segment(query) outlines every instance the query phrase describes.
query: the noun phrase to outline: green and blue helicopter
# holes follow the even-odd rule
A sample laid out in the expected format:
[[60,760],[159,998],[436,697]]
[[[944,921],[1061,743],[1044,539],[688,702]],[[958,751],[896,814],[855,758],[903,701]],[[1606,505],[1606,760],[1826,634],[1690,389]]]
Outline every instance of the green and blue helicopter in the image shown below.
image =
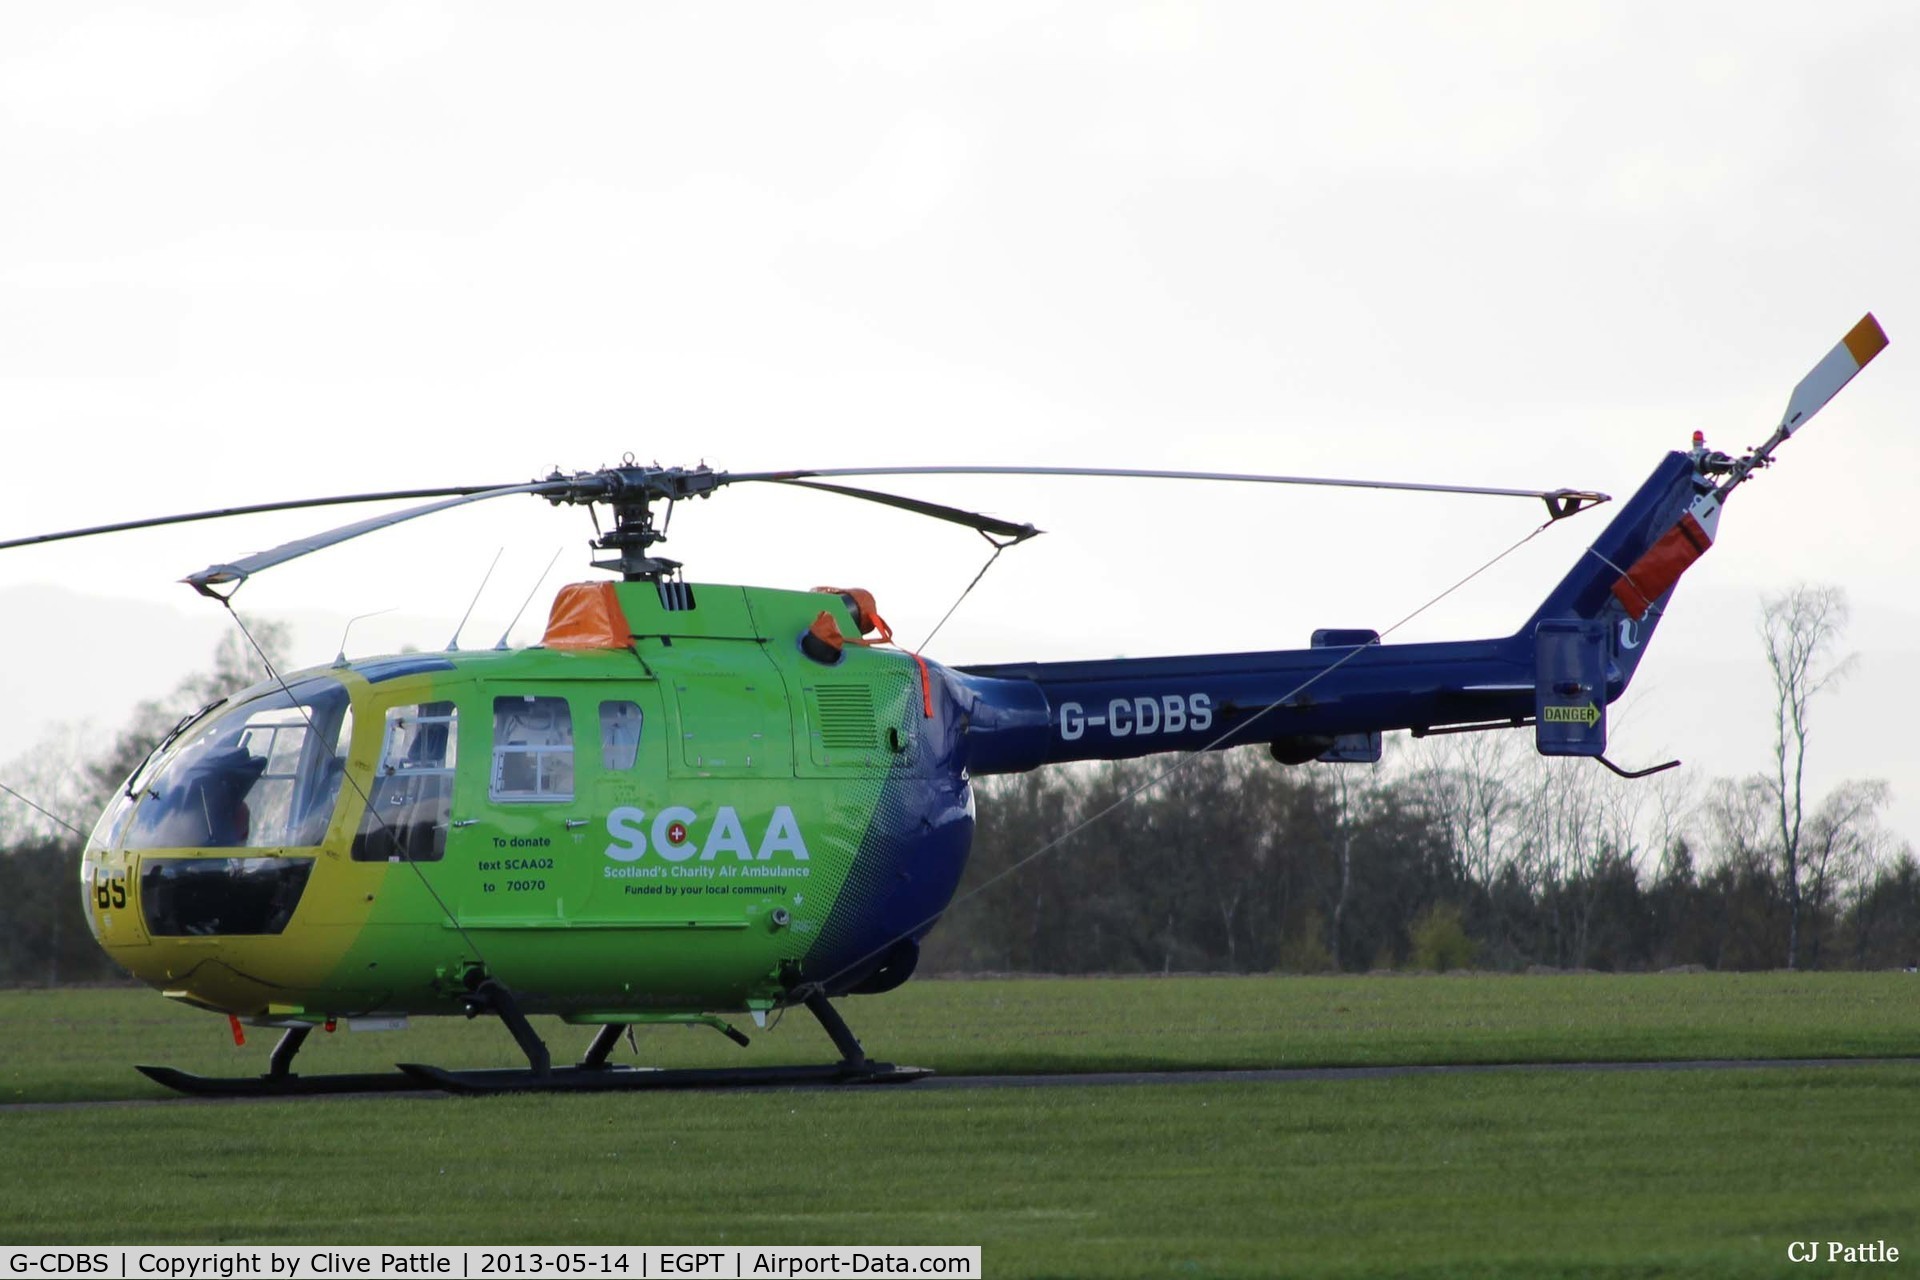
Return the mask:
[[[861,590],[780,590],[692,582],[660,555],[656,509],[747,481],[808,486],[962,523],[1003,544],[1034,536],[1033,527],[841,483],[846,477],[963,471],[1033,473],[1031,468],[908,468],[744,473],[629,465],[511,485],[371,494],[187,514],[17,539],[0,548],[249,512],[382,499],[432,500],[189,576],[196,589],[222,600],[251,574],[346,539],[455,506],[519,493],[611,512],[597,545],[616,579],[563,588],[538,646],[361,659],[272,677],[183,719],[121,788],[86,842],[80,874],[93,933],[119,965],[175,1000],[283,1033],[263,1075],[220,1080],[143,1066],[155,1080],[192,1093],[268,1094],[397,1088],[604,1089],[776,1081],[897,1082],[925,1072],[869,1058],[831,1001],[900,986],[960,882],[974,832],[974,778],[1055,763],[1265,745],[1280,762],[1377,760],[1383,730],[1435,733],[1532,726],[1541,753],[1605,758],[1607,707],[1626,690],[1684,570],[1711,545],[1725,500],[1887,343],[1870,314],[1798,385],[1773,436],[1738,460],[1695,443],[1666,457],[1513,635],[1445,643],[1383,644],[1372,631],[1320,631],[1306,650],[954,667],[895,648],[872,596]],[[291,1064],[315,1027],[482,1013],[500,1017],[528,1058],[525,1070],[455,1071],[413,1063],[380,1075],[299,1075]],[[707,1023],[746,1043],[728,1017],[765,1017],[797,1005],[819,1018],[840,1057],[817,1067],[650,1071],[609,1062],[624,1028],[658,1022]],[[558,1066],[527,1018],[538,1013],[596,1030],[578,1063]],[[1607,499],[1591,491],[1530,491],[1558,519]],[[1190,479],[1352,484],[1290,477],[1058,470],[1056,474],[1177,475]]]

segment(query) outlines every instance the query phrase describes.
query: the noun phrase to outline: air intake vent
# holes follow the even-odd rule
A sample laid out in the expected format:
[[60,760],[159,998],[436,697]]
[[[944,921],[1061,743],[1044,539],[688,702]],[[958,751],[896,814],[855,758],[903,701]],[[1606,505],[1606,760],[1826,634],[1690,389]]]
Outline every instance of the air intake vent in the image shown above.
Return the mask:
[[816,722],[822,745],[830,749],[851,750],[866,750],[877,746],[877,737],[871,689],[867,686],[856,684],[820,685],[813,690],[816,710]]
[[677,580],[663,580],[656,583],[657,591],[662,610],[666,612],[693,611],[696,607],[693,585]]

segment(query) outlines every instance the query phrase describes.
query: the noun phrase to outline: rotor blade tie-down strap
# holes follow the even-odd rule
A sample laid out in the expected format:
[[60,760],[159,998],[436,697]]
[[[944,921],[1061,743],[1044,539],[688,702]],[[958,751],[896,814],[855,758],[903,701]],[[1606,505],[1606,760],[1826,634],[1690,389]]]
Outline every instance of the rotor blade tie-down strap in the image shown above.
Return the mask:
[[[814,589],[820,593],[839,595],[849,600],[856,627],[865,632],[878,632],[878,639],[868,639],[864,636],[843,638],[844,642],[870,647],[889,645],[899,648],[889,625],[874,606],[871,593],[864,590],[822,587]],[[920,653],[902,648],[916,663],[920,679],[924,718],[931,719],[933,715],[930,674],[927,663]]]

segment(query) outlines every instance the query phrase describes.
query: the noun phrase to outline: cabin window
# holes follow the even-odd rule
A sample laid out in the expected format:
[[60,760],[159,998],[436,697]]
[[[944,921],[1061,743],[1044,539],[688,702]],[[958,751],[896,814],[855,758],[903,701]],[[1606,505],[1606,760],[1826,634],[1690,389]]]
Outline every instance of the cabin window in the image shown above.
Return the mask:
[[351,856],[358,861],[419,861],[443,859],[457,757],[457,709],[451,701],[394,706],[387,710],[381,759]]
[[642,709],[632,701],[602,701],[599,707],[601,734],[601,762],[603,770],[611,772],[631,770],[636,762],[643,719]]
[[153,936],[278,935],[286,928],[303,893],[313,865],[313,858],[234,857],[226,858],[157,858],[145,860],[141,868],[141,903],[148,930]]
[[573,730],[569,705],[564,697],[520,695],[497,697],[494,703],[494,742],[490,797],[497,802],[543,802],[572,801],[574,793]]
[[338,799],[351,732],[351,706],[345,688],[330,678],[315,678],[250,699],[217,714],[165,751],[149,776],[133,782],[137,803],[124,845],[127,849],[312,847],[321,844]]

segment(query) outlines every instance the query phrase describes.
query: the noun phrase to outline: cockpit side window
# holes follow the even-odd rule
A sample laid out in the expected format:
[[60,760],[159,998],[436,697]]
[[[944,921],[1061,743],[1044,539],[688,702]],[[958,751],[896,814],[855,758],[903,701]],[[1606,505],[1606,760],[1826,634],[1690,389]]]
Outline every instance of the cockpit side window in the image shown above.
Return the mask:
[[382,753],[364,817],[351,851],[355,861],[430,861],[443,859],[457,762],[457,709],[452,702],[429,702],[387,708]]
[[499,802],[570,802],[574,794],[573,728],[569,703],[564,697],[517,695],[497,697],[494,701],[494,732],[490,798]]
[[338,799],[353,716],[347,691],[336,681],[322,677],[302,681],[289,691],[277,689],[224,710],[167,753],[135,793],[135,805],[124,841],[127,849],[313,847],[321,843]]
[[601,767],[609,772],[622,772],[632,769],[636,761],[643,721],[642,709],[633,701],[608,701],[599,703],[599,717],[601,732]]

